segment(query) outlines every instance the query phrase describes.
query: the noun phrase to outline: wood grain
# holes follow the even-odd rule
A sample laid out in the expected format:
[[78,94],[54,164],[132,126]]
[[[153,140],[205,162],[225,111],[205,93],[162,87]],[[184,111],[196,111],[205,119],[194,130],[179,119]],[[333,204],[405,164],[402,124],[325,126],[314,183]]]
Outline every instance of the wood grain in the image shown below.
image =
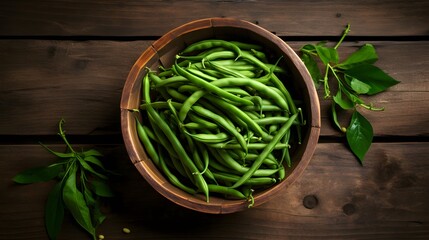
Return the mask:
[[[281,191],[277,197],[259,207],[243,212],[225,215],[210,215],[198,213],[178,206],[164,198],[150,187],[133,166],[127,155],[123,145],[82,145],[83,148],[94,147],[107,155],[103,159],[108,167],[120,173],[120,177],[114,179],[113,186],[117,196],[106,203],[104,209],[108,218],[98,231],[110,239],[187,239],[192,238],[201,239],[312,239],[316,236],[323,239],[424,239],[429,236],[429,207],[427,203],[429,196],[429,178],[427,171],[429,164],[426,160],[429,150],[427,143],[412,142],[408,143],[375,143],[371,148],[362,168],[343,144],[320,143],[312,160],[302,176],[290,187]],[[2,145],[0,149],[0,196],[0,239],[45,239],[45,232],[43,222],[43,205],[52,183],[23,186],[13,184],[10,179],[18,172],[27,168],[51,163],[56,160],[38,145]],[[60,239],[82,239],[87,237],[67,215]],[[122,227],[128,227],[133,232],[129,235],[124,235],[121,231]],[[314,205],[304,205],[304,199],[317,199]],[[53,144],[53,148],[60,151],[63,147]]]
[[[136,60],[153,41],[70,41],[40,40],[0,40],[0,47],[0,135],[48,135],[56,132],[56,125],[60,117],[64,117],[70,124],[66,127],[75,135],[120,135],[119,104],[123,86],[129,71]],[[425,104],[414,104],[418,102],[428,102],[429,62],[429,41],[409,42],[379,41],[371,42],[377,49],[380,60],[375,64],[401,82],[384,93],[368,98],[368,101],[387,109],[383,112],[377,112],[361,111],[371,120],[376,136],[429,136],[429,111]],[[329,102],[321,98],[322,124],[322,136],[338,136],[338,132],[331,126],[328,117]],[[339,49],[341,55],[345,56],[360,47],[364,42],[347,42]],[[287,42],[296,50],[308,42]],[[341,122],[347,123],[346,115]]]
[[102,0],[84,1],[69,1],[65,0],[35,1],[28,0],[22,1],[7,0],[0,3],[0,35],[5,36],[145,36],[160,36],[172,29],[192,20],[213,17],[232,17],[256,23],[269,30],[281,36],[338,36],[347,23],[351,23],[353,27],[352,36],[426,36],[429,31],[428,25],[429,19],[427,12],[429,5],[428,1],[418,0],[410,2],[398,0],[360,1],[346,0],[334,0],[319,2],[315,2],[311,0],[291,1],[129,1],[125,2],[116,0],[107,2]]
[[[105,154],[103,160],[108,168],[122,174],[112,180],[112,185],[117,197],[105,201],[102,208],[108,217],[98,231],[108,239],[327,239],[429,239],[429,164],[428,160],[429,111],[427,107],[429,86],[429,26],[429,1],[375,0],[354,1],[350,0],[315,1],[311,0],[229,1],[185,1],[53,0],[40,1],[26,0],[0,0],[0,240],[24,239],[47,239],[43,218],[44,204],[53,182],[25,186],[12,183],[11,179],[19,171],[54,162],[55,158],[35,143],[40,139],[55,143],[58,120],[63,116],[67,121],[66,128],[76,146],[85,148],[94,147]],[[142,52],[163,34],[187,22],[207,17],[231,17],[253,22],[280,36],[296,50],[304,44],[319,40],[337,40],[347,22],[352,25],[352,30],[339,50],[341,57],[351,53],[364,43],[373,43],[380,58],[375,64],[402,82],[385,92],[367,100],[387,108],[384,112],[361,111],[373,124],[376,138],[367,155],[362,168],[328,120],[329,102],[320,98],[322,114],[321,140],[308,167],[296,182],[267,203],[248,211],[224,215],[207,215],[183,208],[164,198],[149,185],[131,162],[120,135],[120,99],[123,86],[129,71]],[[59,240],[91,239],[72,219],[70,215],[66,215]],[[62,151],[64,145],[51,145],[54,150]],[[125,235],[122,231],[123,226],[131,229],[131,234]],[[340,121],[345,123],[348,117],[341,114]]]

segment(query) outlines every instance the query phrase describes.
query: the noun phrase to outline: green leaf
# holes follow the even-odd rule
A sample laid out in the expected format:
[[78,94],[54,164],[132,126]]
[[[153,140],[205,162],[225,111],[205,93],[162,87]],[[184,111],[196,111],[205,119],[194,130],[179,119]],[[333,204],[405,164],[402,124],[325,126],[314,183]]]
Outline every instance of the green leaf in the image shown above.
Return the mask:
[[45,224],[48,235],[50,239],[55,240],[60,232],[64,216],[64,205],[62,199],[62,182],[58,182],[53,188],[49,194],[45,207]]
[[60,164],[53,164],[49,166],[39,167],[38,167],[25,170],[17,174],[13,179],[16,183],[24,184],[28,184],[32,183],[49,181],[59,175],[60,172],[63,171],[63,166]]
[[365,83],[371,87],[367,94],[369,95],[373,95],[383,91],[396,84],[400,82],[396,80],[377,67],[369,64],[361,64],[353,67],[345,71],[344,73],[349,76],[355,78],[364,83]]
[[338,129],[342,131],[342,128],[338,120],[336,108],[336,105],[334,101],[331,106],[331,110],[332,118],[335,124],[338,128]]
[[91,167],[85,160],[80,157],[78,157],[78,160],[80,164],[83,168],[84,169],[89,172],[99,177],[100,178],[104,179],[108,179],[108,177],[98,172]]
[[84,192],[85,199],[90,209],[92,214],[92,219],[91,217],[94,226],[96,227],[102,223],[105,220],[106,216],[102,213],[100,209],[99,202],[94,198],[92,193],[89,188],[85,187]]
[[99,225],[106,219],[106,216],[102,213],[98,204],[97,204],[95,208],[93,210],[93,221],[97,227]]
[[348,98],[344,98],[343,92],[341,91],[341,87],[337,92],[335,96],[333,98],[334,102],[338,104],[341,108],[346,110],[348,109],[352,109],[355,105],[355,103]]
[[351,121],[346,133],[347,140],[350,147],[352,151],[358,158],[361,164],[363,164],[365,154],[366,154],[370,147],[372,143],[373,135],[373,129],[369,121],[365,117],[355,110],[352,116]]
[[109,185],[105,182],[103,181],[93,180],[92,179],[91,184],[93,188],[94,193],[99,196],[104,197],[113,197],[114,195]]
[[373,45],[369,44],[364,44],[361,48],[350,55],[348,57],[345,61],[341,63],[336,66],[342,69],[349,69],[359,64],[364,64],[364,63],[368,64],[372,64],[376,62],[378,60],[378,56]]
[[326,65],[332,62],[333,63],[338,63],[339,59],[338,53],[336,49],[328,47],[317,45],[316,48],[318,55],[322,62]]
[[316,88],[318,88],[320,84],[320,80],[322,79],[322,74],[317,64],[317,63],[311,55],[304,52],[301,58],[310,74],[312,78]]
[[321,41],[316,44],[316,46],[323,46],[321,47],[326,46],[327,42],[326,40],[322,41]]
[[42,146],[48,151],[52,154],[60,158],[69,158],[74,157],[74,153],[73,152],[67,153],[63,153],[54,151],[49,148],[45,145],[41,143],[39,144]]
[[98,151],[94,149],[91,149],[83,152],[84,157],[93,156],[103,156],[102,153],[101,153]]
[[352,78],[350,85],[351,87],[356,93],[361,94],[365,94],[369,92],[371,88],[371,86],[355,78]]
[[91,163],[103,169],[104,171],[104,167],[101,161],[97,158],[93,156],[85,156],[83,160],[87,162]]
[[83,228],[89,233],[93,236],[95,236],[95,229],[92,224],[90,211],[82,193],[82,192],[77,189],[76,180],[77,167],[74,165],[72,165],[67,179],[64,186],[63,191],[63,198],[65,205],[79,225]]
[[316,53],[316,46],[312,44],[308,44],[304,45],[303,47],[301,47],[300,51],[305,52],[309,52]]

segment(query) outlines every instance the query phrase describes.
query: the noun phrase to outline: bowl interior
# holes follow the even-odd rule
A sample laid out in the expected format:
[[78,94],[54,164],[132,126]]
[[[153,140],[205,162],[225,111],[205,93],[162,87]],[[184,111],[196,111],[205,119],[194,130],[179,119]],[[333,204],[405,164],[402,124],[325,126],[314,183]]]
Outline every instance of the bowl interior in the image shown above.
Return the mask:
[[273,198],[280,190],[294,182],[302,173],[313,155],[318,139],[320,131],[320,109],[317,95],[311,77],[302,62],[292,49],[283,41],[275,35],[256,25],[245,21],[221,18],[211,18],[196,21],[183,25],[169,32],[151,45],[139,58],[131,69],[124,87],[121,102],[121,121],[124,140],[130,158],[144,178],[161,194],[177,204],[197,211],[209,213],[229,213],[247,209],[248,203],[242,200],[229,200],[213,196],[209,202],[205,202],[203,196],[185,193],[168,182],[147,156],[137,136],[133,114],[130,110],[138,108],[141,100],[141,80],[147,67],[154,70],[160,66],[169,67],[173,64],[176,54],[189,45],[197,41],[208,39],[218,39],[242,41],[262,45],[268,54],[276,57],[283,56],[282,66],[290,71],[290,77],[283,82],[295,100],[299,99],[303,101],[303,112],[306,118],[306,124],[303,128],[302,144],[291,151],[292,167],[286,170],[286,178],[281,182],[268,189],[255,193],[255,207]]

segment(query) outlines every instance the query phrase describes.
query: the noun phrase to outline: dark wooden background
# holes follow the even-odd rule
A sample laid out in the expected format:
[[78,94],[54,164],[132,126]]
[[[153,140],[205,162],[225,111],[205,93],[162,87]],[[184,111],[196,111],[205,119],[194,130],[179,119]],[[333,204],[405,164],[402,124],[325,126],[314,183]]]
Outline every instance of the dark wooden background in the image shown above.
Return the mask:
[[[429,239],[429,23],[429,1],[372,0],[356,1],[349,0],[251,1],[127,1],[112,0],[76,1],[59,0],[55,1],[3,0],[0,4],[0,239],[47,239],[43,219],[44,203],[53,182],[23,186],[14,184],[11,179],[18,171],[51,163],[56,160],[38,144],[39,140],[57,150],[63,150],[64,146],[57,135],[57,123],[61,117],[66,119],[66,128],[72,144],[86,148],[93,146],[105,154],[104,162],[123,176],[114,179],[113,186],[117,196],[106,204],[107,221],[97,230],[108,239],[417,239]],[[324,40],[336,41],[347,23],[351,24],[352,30],[340,50],[342,56],[355,50],[364,43],[372,43],[376,48],[380,59],[376,64],[402,83],[368,100],[387,109],[383,112],[362,112],[374,124],[375,142],[368,153],[362,168],[344,144],[344,138],[331,126],[327,112],[329,103],[321,98],[322,120],[321,137],[312,161],[300,179],[270,202],[248,211],[226,215],[207,215],[182,208],[165,199],[148,185],[131,163],[123,144],[120,130],[119,103],[123,84],[135,60],[149,45],[169,30],[190,21],[209,17],[232,17],[256,23],[281,37],[296,50],[304,44]],[[59,239],[91,239],[67,215]],[[126,235],[122,233],[122,227],[129,227],[132,232]]]

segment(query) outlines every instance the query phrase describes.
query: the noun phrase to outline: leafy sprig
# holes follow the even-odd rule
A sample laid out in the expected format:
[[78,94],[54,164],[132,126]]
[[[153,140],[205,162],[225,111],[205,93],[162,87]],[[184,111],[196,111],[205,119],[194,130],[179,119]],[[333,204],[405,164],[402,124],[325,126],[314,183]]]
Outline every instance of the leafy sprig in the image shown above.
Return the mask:
[[[323,84],[324,98],[332,100],[331,111],[332,119],[334,123],[340,131],[346,134],[348,146],[363,165],[365,155],[371,146],[373,138],[373,129],[370,123],[358,110],[359,107],[367,110],[378,111],[384,110],[384,107],[376,107],[371,103],[367,103],[360,95],[374,95],[382,92],[399,82],[373,64],[379,59],[373,44],[365,44],[356,51],[349,55],[344,61],[340,61],[339,55],[337,50],[347,35],[350,31],[350,25],[347,25],[343,34],[337,44],[333,47],[327,46],[327,42],[320,42],[316,44],[306,44],[300,50],[302,54],[301,58],[308,70],[317,89]],[[337,112],[340,109],[353,112],[348,127],[342,126],[338,120]]]
[[62,118],[59,123],[59,134],[66,145],[67,149],[65,153],[53,151],[45,145],[41,144],[47,151],[58,157],[58,162],[46,166],[33,168],[25,170],[17,174],[13,179],[16,182],[22,184],[28,184],[53,180],[58,180],[49,194],[45,206],[45,224],[48,235],[50,239],[56,239],[60,231],[65,212],[68,210],[78,224],[96,239],[96,229],[106,218],[100,209],[100,197],[112,197],[113,194],[108,183],[108,176],[111,172],[105,169],[102,163],[99,159],[102,155],[100,152],[94,149],[79,152],[73,149],[67,139],[63,127],[64,121]]

